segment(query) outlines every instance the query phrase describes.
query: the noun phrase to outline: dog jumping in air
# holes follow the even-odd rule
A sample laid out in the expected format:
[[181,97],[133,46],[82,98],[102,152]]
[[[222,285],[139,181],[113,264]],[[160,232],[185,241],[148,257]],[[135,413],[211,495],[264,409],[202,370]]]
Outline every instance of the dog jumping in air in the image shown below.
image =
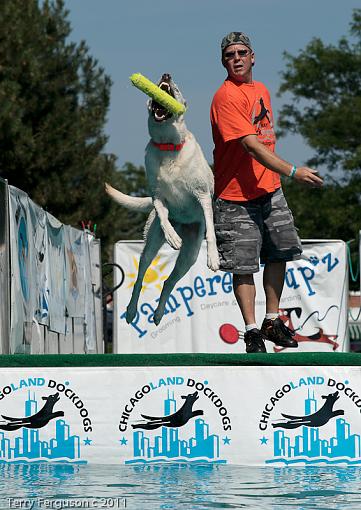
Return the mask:
[[[207,243],[207,266],[215,272],[220,267],[213,222],[212,199],[214,188],[213,174],[193,134],[187,130],[183,115],[174,115],[154,100],[148,100],[148,128],[151,139],[145,149],[145,166],[148,184],[151,196],[143,198],[128,196],[106,184],[106,192],[116,201],[126,208],[144,212],[150,211],[144,230],[144,247],[140,258],[138,275],[126,313],[126,322],[131,323],[136,315],[138,301],[144,276],[152,261],[165,241],[179,252],[173,271],[164,283],[157,309],[154,314],[154,323],[158,326],[164,313],[166,303],[175,285],[187,272],[196,261],[204,235]],[[163,74],[158,86],[182,104],[186,103],[181,93],[169,74]]]

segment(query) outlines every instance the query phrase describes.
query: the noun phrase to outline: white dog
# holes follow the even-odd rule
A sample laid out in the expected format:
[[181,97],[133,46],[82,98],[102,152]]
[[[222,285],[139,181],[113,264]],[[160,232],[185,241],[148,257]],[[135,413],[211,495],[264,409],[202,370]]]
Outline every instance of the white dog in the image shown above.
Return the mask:
[[[220,267],[213,222],[212,199],[214,185],[213,174],[195,138],[186,128],[183,116],[173,115],[155,101],[149,99],[148,104],[149,116],[148,127],[151,138],[146,148],[145,159],[146,173],[151,196],[143,198],[128,196],[106,184],[106,192],[116,201],[127,208],[140,211],[151,211],[145,226],[144,235],[145,246],[141,255],[138,274],[130,302],[127,308],[126,319],[128,323],[134,321],[143,280],[146,271],[165,240],[175,249],[180,250],[174,269],[164,284],[157,309],[154,314],[154,321],[157,326],[162,318],[167,300],[177,281],[182,278],[196,261],[204,235],[206,233],[207,251],[207,266],[214,271]],[[163,74],[158,86],[183,104],[186,102],[169,74]]]

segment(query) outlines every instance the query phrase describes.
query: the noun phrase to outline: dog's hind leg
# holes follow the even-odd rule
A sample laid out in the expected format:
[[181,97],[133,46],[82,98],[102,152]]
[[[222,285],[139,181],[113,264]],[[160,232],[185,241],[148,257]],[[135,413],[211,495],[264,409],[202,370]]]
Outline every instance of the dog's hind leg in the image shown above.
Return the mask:
[[154,314],[154,322],[157,326],[159,324],[164,313],[166,303],[175,285],[187,272],[197,259],[204,233],[204,224],[194,223],[192,224],[182,224],[181,226],[180,235],[182,239],[182,246],[181,248],[173,270],[168,278],[164,283],[157,309]]
[[206,228],[207,255],[207,265],[211,270],[216,271],[218,270],[220,265],[219,256],[216,243],[216,239],[214,227],[213,216],[212,200],[210,194],[200,194],[197,198],[203,210],[205,220]]
[[138,273],[136,281],[133,290],[130,302],[129,302],[126,313],[126,319],[127,323],[131,323],[134,319],[136,315],[139,296],[142,288],[142,284],[144,276],[149,266],[165,240],[163,231],[160,225],[160,221],[154,210],[148,218],[145,230],[145,244],[140,257]]

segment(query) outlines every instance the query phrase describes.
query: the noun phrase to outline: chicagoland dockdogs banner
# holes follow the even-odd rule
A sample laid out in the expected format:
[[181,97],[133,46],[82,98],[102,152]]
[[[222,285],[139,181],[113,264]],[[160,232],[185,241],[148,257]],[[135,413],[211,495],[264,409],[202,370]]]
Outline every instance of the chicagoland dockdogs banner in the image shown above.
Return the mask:
[[[114,353],[185,353],[207,352],[220,353],[244,352],[244,323],[233,293],[231,273],[219,271],[215,274],[206,267],[206,245],[204,241],[197,261],[187,274],[177,283],[167,303],[165,315],[157,328],[152,320],[163,284],[172,270],[178,253],[165,244],[146,272],[138,306],[138,313],[130,326],[125,319],[126,310],[137,275],[140,254],[144,244],[140,242],[118,242],[115,246],[115,262],[124,269],[125,281],[115,294],[114,315]],[[285,283],[280,305],[280,315],[287,325],[296,331],[296,338],[299,343],[298,351],[333,351],[342,352],[350,350],[347,339],[347,273],[346,246],[343,241],[313,241],[303,241],[303,254],[301,259],[287,264]],[[255,276],[257,293],[256,302],[256,316],[257,322],[260,327],[265,314],[265,297],[262,285],[263,268]],[[291,351],[291,349],[278,348],[267,341],[267,352]]]
[[0,376],[0,463],[91,463],[141,465],[171,462],[275,466],[321,464],[361,465],[361,374],[359,367],[275,366],[137,367],[106,367],[2,368]]

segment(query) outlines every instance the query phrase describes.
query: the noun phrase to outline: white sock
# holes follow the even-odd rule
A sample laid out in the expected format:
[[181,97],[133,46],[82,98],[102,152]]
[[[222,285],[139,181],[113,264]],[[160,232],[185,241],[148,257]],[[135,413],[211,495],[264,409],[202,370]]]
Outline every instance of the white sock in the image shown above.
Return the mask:
[[269,319],[274,320],[279,317],[279,314],[277,313],[266,313],[265,318],[265,319]]
[[253,329],[258,329],[257,324],[250,324],[245,326],[246,330],[246,332],[247,332]]

